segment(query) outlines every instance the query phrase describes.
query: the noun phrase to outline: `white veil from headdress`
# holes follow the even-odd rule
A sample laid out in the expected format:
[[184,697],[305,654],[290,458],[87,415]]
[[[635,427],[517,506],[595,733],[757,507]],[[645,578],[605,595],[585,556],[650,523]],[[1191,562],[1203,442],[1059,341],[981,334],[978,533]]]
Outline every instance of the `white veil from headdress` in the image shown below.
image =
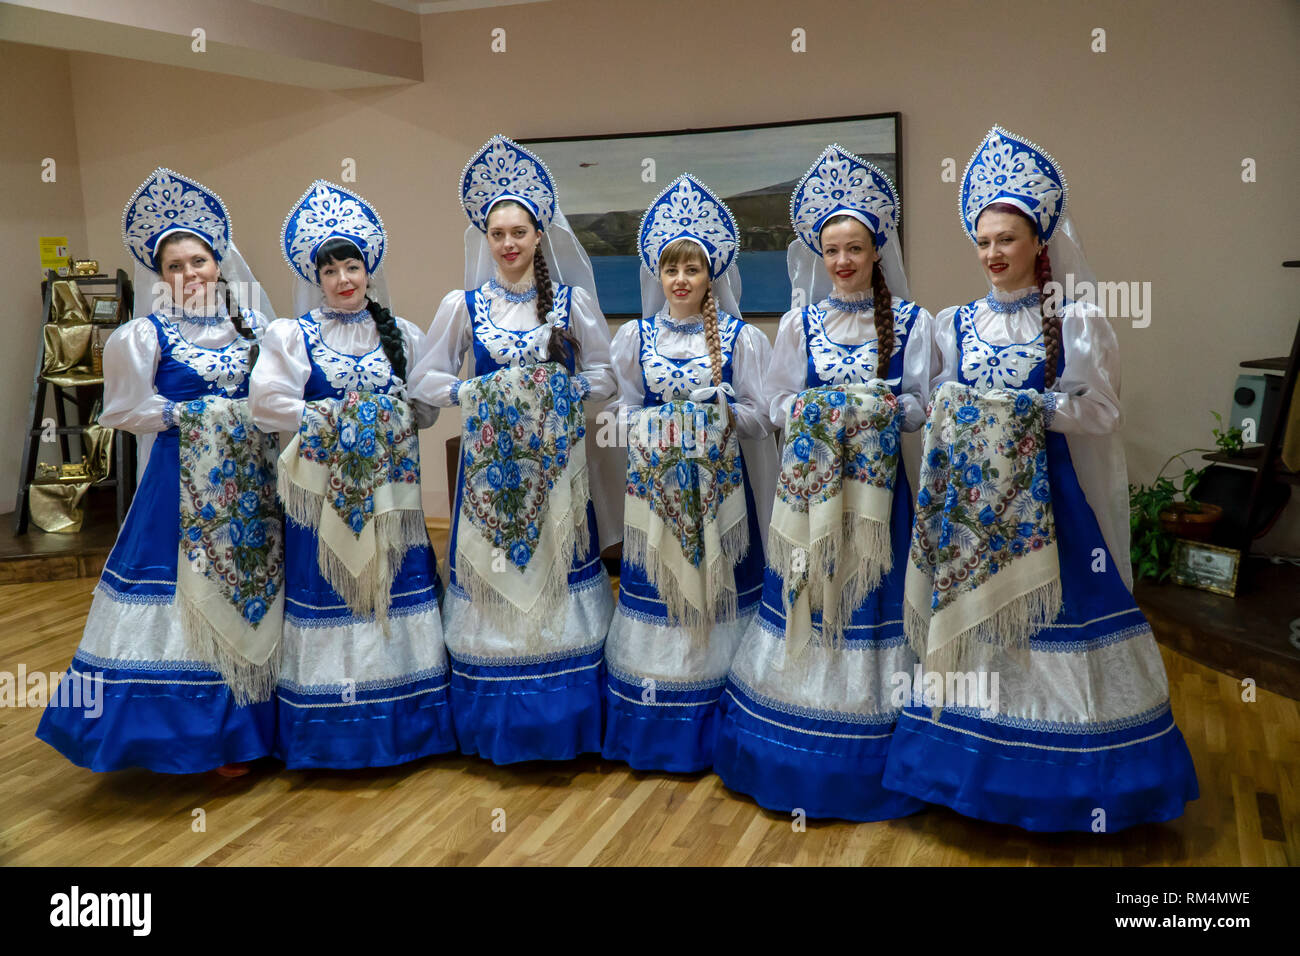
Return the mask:
[[[1119,430],[1105,435],[1074,433],[1066,436],[1077,478],[1095,514],[1106,545],[1123,580],[1131,592],[1133,585],[1130,545],[1131,526],[1126,453]],[[1085,283],[1083,296],[1075,296],[1075,300],[1096,306],[1096,277],[1087,260],[1078,231],[1068,212],[1063,212],[1047,248],[1054,283],[1061,283],[1067,293]],[[1119,396],[1121,367],[1116,367],[1115,391]]]

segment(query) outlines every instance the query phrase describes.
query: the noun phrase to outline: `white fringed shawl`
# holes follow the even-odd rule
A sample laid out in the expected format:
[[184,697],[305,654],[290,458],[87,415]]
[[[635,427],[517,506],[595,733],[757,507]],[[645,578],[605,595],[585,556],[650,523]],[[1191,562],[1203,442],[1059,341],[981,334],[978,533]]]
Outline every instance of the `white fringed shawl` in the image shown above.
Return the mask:
[[276,438],[254,426],[246,399],[208,397],[178,404],[180,537],[178,553],[177,602],[188,651],[196,660],[213,661],[240,706],[270,699],[276,683],[276,653],[282,632],[284,567],[282,514],[276,498]]
[[468,591],[474,604],[496,627],[522,637],[529,648],[537,648],[543,630],[563,619],[569,598],[568,577],[576,546],[587,544],[589,492],[585,440],[585,416],[578,387],[558,362],[508,367],[461,384],[458,395],[462,416],[462,495],[457,520],[455,567],[458,582]]
[[279,492],[289,518],[312,529],[318,537],[317,559],[319,571],[359,619],[377,619],[387,634],[392,584],[409,549],[429,544],[421,505],[418,433],[412,412],[404,400],[391,396],[354,391],[339,399],[307,402],[299,432],[279,456]]
[[676,401],[642,409],[628,435],[628,476],[624,512],[624,560],[644,570],[648,580],[664,601],[672,624],[689,629],[696,638],[706,638],[715,621],[734,620],[739,610],[734,568],[750,547],[739,441],[728,410],[713,402]]
[[887,385],[877,380],[870,383],[820,387],[802,391],[795,399],[787,428],[768,542],[768,564],[784,581],[787,657],[797,658],[813,637],[813,612],[821,615],[821,642],[837,646],[854,612],[894,565],[890,528],[894,484],[899,462],[902,409]]
[[950,672],[961,670],[973,641],[1026,650],[1031,637],[1058,616],[1063,602],[1047,462],[1043,396],[1034,390],[994,390],[983,393],[951,381],[937,389],[926,428],[917,509],[905,586],[904,626],[910,643],[928,670]]

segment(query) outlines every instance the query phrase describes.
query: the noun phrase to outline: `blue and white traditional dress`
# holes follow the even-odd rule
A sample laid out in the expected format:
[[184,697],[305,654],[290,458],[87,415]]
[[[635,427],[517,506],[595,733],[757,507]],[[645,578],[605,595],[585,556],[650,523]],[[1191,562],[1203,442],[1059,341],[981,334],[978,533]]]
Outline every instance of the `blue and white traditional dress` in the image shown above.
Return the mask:
[[[993,644],[973,643],[973,668],[999,678],[998,698],[990,708],[907,705],[892,741],[884,785],[977,818],[1037,830],[1117,830],[1140,823],[1175,819],[1199,792],[1191,757],[1171,711],[1166,674],[1151,629],[1131,594],[1125,468],[1116,432],[1121,422],[1119,349],[1111,326],[1094,305],[1068,302],[1062,313],[1062,351],[1057,378],[1047,395],[1047,461],[1063,598],[1060,614],[1030,640],[1027,654]],[[943,359],[932,385],[954,380],[982,392],[992,389],[1045,390],[1045,352],[1038,289],[999,292],[938,314],[935,335]],[[1036,220],[1060,282],[1062,260],[1082,262],[1072,232],[1063,223],[1066,186],[1054,161],[1033,144],[995,127],[975,154],[962,187],[962,220],[973,241],[979,212],[991,202],[1011,202]]]
[[691,175],[682,175],[649,206],[640,230],[645,318],[624,324],[615,336],[611,352],[619,384],[621,413],[631,429],[646,411],[672,401],[717,400],[703,315],[673,319],[665,302],[657,271],[661,250],[680,238],[700,244],[709,259],[712,292],[716,300],[723,392],[741,443],[740,467],[746,504],[748,550],[733,564],[737,608],[734,617],[714,621],[703,636],[678,622],[644,568],[628,559],[626,539],[619,584],[619,598],[605,648],[607,715],[603,755],[645,770],[695,772],[711,767],[726,673],[748,623],[758,609],[764,563],[763,540],[774,484],[776,455],[762,382],[772,348],[764,332],[738,318],[738,304],[731,291],[738,245],[737,225],[726,205]]
[[[883,788],[881,780],[890,739],[901,708],[892,699],[896,674],[911,674],[916,660],[902,629],[903,582],[913,517],[913,498],[900,455],[888,521],[893,567],[852,613],[838,641],[813,640],[794,656],[789,651],[784,594],[789,583],[771,567],[766,568],[762,602],[729,672],[714,769],[729,788],[752,795],[762,806],[782,811],[801,809],[809,816],[864,820],[889,819],[921,809],[921,801]],[[773,423],[785,429],[793,400],[800,391],[825,386],[863,385],[882,376],[905,413],[901,428],[911,432],[922,425],[934,357],[931,315],[906,298],[907,286],[900,262],[882,254],[892,301],[894,345],[886,372],[881,376],[872,292],[819,295],[815,304],[790,310],[780,321],[766,383]],[[794,191],[790,213],[797,235],[791,255],[793,288],[816,295],[828,281],[821,258],[820,231],[830,219],[844,214],[861,221],[877,238],[877,248],[897,245],[898,198],[892,184],[879,169],[839,147],[829,146]],[[814,627],[820,634],[821,614],[813,612]]]
[[[448,697],[448,669],[440,619],[441,583],[429,541],[407,551],[391,585],[387,629],[373,617],[359,618],[319,570],[317,532],[286,517],[286,609],[279,670],[276,754],[291,768],[389,766],[456,749]],[[251,403],[255,421],[264,429],[297,434],[307,402],[344,398],[349,391],[403,397],[406,384],[394,374],[370,311],[338,312],[318,306],[295,319],[276,319],[268,328],[253,381]],[[331,237],[352,240],[364,256],[371,295],[382,287],[381,263],[386,239],[382,223],[370,204],[339,186],[318,181],[303,195],[286,220],[282,246],[302,289],[316,286],[315,251]],[[426,336],[411,322],[396,316],[408,370],[424,356]],[[431,425],[437,411],[411,401],[417,428]]]
[[[466,231],[466,289],[451,292],[442,299],[430,329],[428,352],[412,370],[412,395],[436,407],[455,406],[463,362],[470,355],[468,378],[546,361],[553,326],[569,330],[580,346],[577,361],[566,342],[567,368],[592,402],[612,398],[615,384],[609,366],[609,331],[596,299],[590,265],[559,209],[549,171],[539,158],[502,136],[495,136],[466,164],[460,198],[471,224]],[[588,536],[575,545],[568,569],[568,601],[560,617],[542,628],[539,649],[520,634],[499,624],[473,602],[457,565],[458,520],[466,490],[463,447],[457,473],[443,623],[451,664],[451,699],[460,750],[503,764],[532,760],[563,760],[600,749],[602,649],[613,603],[611,582],[599,556],[597,519],[589,501],[586,509]],[[538,322],[536,286],[531,271],[519,283],[507,283],[496,270],[485,238],[488,213],[501,200],[515,200],[528,208],[543,231],[541,246],[551,272],[553,306],[545,323]],[[581,284],[564,282],[571,275]]]
[[[275,712],[272,700],[240,707],[213,660],[196,660],[185,633],[176,600],[180,527],[178,404],[207,397],[244,398],[248,393],[250,341],[238,334],[224,309],[212,317],[169,308],[138,316],[115,331],[104,348],[105,395],[100,424],[156,437],[127,516],[97,586],[83,636],[57,700],[43,714],[36,734],[78,765],[100,772],[138,766],[166,774],[199,772],[268,755],[274,743]],[[137,301],[145,313],[154,282],[152,251],[166,233],[187,231],[212,247],[225,272],[237,257],[224,204],[206,187],[169,170],[159,169],[133,195],[124,215],[125,244],[137,261]],[[257,331],[266,326],[261,315],[247,310],[244,324]]]

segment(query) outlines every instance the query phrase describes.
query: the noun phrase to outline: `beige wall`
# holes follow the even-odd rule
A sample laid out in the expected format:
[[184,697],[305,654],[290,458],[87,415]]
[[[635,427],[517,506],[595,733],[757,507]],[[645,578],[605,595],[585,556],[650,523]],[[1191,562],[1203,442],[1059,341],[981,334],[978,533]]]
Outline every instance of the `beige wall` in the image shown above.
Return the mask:
[[366,0],[116,0],[6,0],[0,7],[0,40],[117,56],[281,83],[335,90],[422,80],[421,18],[411,12]]
[[[1070,180],[1072,209],[1096,271],[1102,278],[1152,283],[1151,327],[1116,324],[1125,364],[1126,439],[1132,476],[1146,481],[1171,451],[1209,443],[1210,409],[1226,412],[1238,360],[1286,351],[1297,318],[1297,274],[1278,265],[1299,256],[1295,89],[1300,88],[1300,6],[1290,2],[1172,2],[1059,4],[1028,0],[902,4],[759,0],[743,4],[663,0],[653,5],[595,0],[553,2],[423,17],[424,83],[398,88],[327,93],[80,53],[70,58],[89,247],[110,262],[125,261],[117,233],[122,203],[147,172],[161,163],[184,171],[220,191],[233,212],[237,241],[283,313],[289,311],[289,275],[275,244],[283,212],[313,177],[338,178],[343,157],[357,160],[357,188],[381,210],[393,238],[387,271],[399,313],[424,325],[442,292],[461,285],[463,217],[456,200],[456,177],[469,153],[495,131],[526,137],[737,124],[896,110],[902,113],[907,266],[915,299],[932,311],[973,298],[983,289],[975,258],[955,216],[956,184],[940,180],[945,157],[959,170],[994,121],[1032,137],[1059,158]],[[431,514],[445,512],[445,478],[440,447],[452,427],[446,415],[425,440],[425,504]],[[488,52],[493,27],[507,28],[508,53]],[[806,29],[808,53],[791,53],[791,29]],[[1243,157],[1257,162],[1258,183],[1241,182]],[[1092,29],[1105,28],[1107,53],[1091,53]],[[1297,548],[1299,521],[1292,517],[1282,543]]]
[[[68,236],[71,253],[80,256],[102,254],[101,267],[110,268],[120,260],[121,241],[87,244],[77,134],[69,107],[73,97],[68,54],[27,46],[0,43],[0,113],[4,126],[0,147],[0,261],[6,262],[6,291],[0,298],[0,334],[5,344],[0,351],[0,489],[0,512],[12,512],[17,491],[22,445],[28,427],[34,365],[41,339],[42,303],[39,283],[41,278],[38,236]],[[55,160],[55,182],[42,182],[42,162],[47,157]]]

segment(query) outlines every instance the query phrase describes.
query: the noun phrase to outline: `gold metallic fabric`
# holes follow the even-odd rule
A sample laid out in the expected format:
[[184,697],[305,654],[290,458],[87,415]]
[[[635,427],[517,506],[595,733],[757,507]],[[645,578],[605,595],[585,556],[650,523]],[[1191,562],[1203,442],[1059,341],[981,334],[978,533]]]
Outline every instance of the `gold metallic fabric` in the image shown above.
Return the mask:
[[47,377],[69,372],[79,365],[89,365],[89,348],[94,328],[89,324],[47,323],[44,327],[44,344],[45,348],[42,374]]
[[76,281],[60,280],[54,282],[52,289],[51,313],[51,321],[62,323],[75,323],[84,324],[90,322],[90,308]]
[[64,482],[45,484],[31,484],[30,489],[30,515],[32,523],[46,532],[59,533],[78,533],[81,529],[84,518],[83,499],[92,482]]

